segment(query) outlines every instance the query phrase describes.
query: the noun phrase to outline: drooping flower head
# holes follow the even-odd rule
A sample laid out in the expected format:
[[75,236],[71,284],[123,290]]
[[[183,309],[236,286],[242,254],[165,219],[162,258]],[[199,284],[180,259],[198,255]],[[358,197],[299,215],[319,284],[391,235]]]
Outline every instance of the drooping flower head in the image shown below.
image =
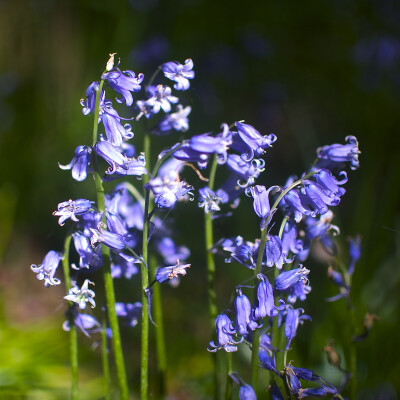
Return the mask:
[[54,277],[59,264],[62,258],[61,254],[55,251],[51,250],[46,255],[43,260],[42,264],[38,265],[32,264],[30,269],[37,274],[37,280],[44,280],[45,288],[52,284],[52,286],[60,284],[60,280]]
[[65,165],[58,164],[60,168],[64,170],[68,170],[72,169],[72,177],[77,181],[84,181],[87,176],[88,168],[90,161],[91,148],[87,146],[78,146],[75,151],[75,154],[72,160],[69,164]]
[[58,210],[53,212],[53,216],[59,216],[58,224],[61,226],[64,225],[65,221],[70,218],[72,221],[79,222],[77,215],[82,215],[88,212],[92,206],[93,201],[82,199],[73,200],[69,200],[58,204]]
[[178,259],[176,265],[158,268],[156,273],[155,276],[155,280],[160,283],[170,280],[174,278],[178,278],[181,275],[186,275],[187,271],[186,272],[186,268],[190,268],[191,264],[180,264]]
[[122,98],[115,99],[120,103],[125,102],[127,106],[131,106],[133,103],[133,98],[131,92],[137,92],[141,90],[141,84],[144,78],[144,76],[141,72],[136,78],[136,74],[132,71],[129,70],[125,71],[124,72],[117,68],[103,74],[101,78],[107,81],[111,88],[122,95]]

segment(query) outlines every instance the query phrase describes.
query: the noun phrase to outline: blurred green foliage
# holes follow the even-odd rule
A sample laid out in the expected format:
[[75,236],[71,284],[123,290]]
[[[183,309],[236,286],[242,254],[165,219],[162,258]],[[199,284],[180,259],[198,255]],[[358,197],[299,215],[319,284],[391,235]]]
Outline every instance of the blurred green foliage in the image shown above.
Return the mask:
[[[64,232],[51,214],[59,201],[93,195],[91,182],[74,183],[69,174],[58,169],[57,162],[69,163],[76,145],[90,143],[91,121],[83,117],[79,103],[89,83],[98,78],[109,53],[116,51],[122,60],[122,67],[150,75],[161,62],[191,58],[195,61],[196,78],[186,102],[192,106],[190,135],[218,129],[221,123],[245,119],[264,134],[274,132],[278,137],[277,144],[266,155],[267,167],[261,182],[266,185],[282,184],[289,174],[300,173],[314,157],[316,147],[336,142],[342,143],[348,133],[359,138],[361,169],[351,174],[341,206],[336,210],[344,246],[346,235],[361,233],[363,240],[363,256],[355,272],[353,293],[360,327],[366,311],[381,316],[367,340],[358,344],[359,385],[367,399],[389,382],[399,391],[400,352],[397,340],[399,325],[399,219],[400,171],[398,159],[400,115],[400,3],[395,1],[289,1],[219,2],[195,0],[152,1],[122,0],[117,2],[36,0],[4,1],[0,3],[0,141],[2,164],[0,186],[1,244],[0,292],[4,312],[0,327],[0,398],[68,398],[67,336],[61,329],[64,309],[60,309],[62,291],[55,297],[50,296],[29,270],[29,264],[40,262],[49,249],[61,249]],[[205,277],[202,230],[192,228],[201,224],[201,212],[191,204],[183,207],[174,224],[183,227],[178,240],[191,248],[193,268],[177,289],[165,288],[167,337],[171,377],[170,388],[178,398],[203,398],[207,395],[210,361],[205,350],[208,340],[205,300]],[[322,349],[330,338],[335,338],[339,350],[343,352],[348,335],[348,317],[343,303],[326,304],[321,301],[336,291],[327,281],[324,263],[314,262],[310,278],[313,290],[305,307],[314,320],[300,329],[294,354],[297,365],[329,371]],[[241,209],[228,221],[216,221],[216,238],[240,234],[250,241],[258,235],[258,220],[247,218],[250,201],[244,200]],[[81,347],[84,352],[81,384],[89,399],[101,397],[99,354],[86,350],[91,342],[84,340]],[[218,289],[220,308],[227,306],[234,286],[247,273],[236,266],[223,264],[222,258],[218,267]],[[136,386],[139,333],[124,330],[131,386]],[[119,296],[137,302],[129,283],[120,283]],[[153,39],[162,43],[151,55],[146,54],[146,47]],[[152,145],[161,149],[170,143],[169,139],[160,138]],[[135,142],[140,150],[141,135],[134,126]],[[16,309],[30,310],[19,314]]]

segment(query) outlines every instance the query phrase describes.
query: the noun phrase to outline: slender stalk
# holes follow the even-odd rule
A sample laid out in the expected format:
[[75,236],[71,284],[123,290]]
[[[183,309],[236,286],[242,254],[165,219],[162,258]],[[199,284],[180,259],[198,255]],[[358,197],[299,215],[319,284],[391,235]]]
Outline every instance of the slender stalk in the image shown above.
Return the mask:
[[233,382],[231,378],[230,379],[230,375],[233,371],[232,362],[232,353],[226,353],[227,372],[226,377],[226,383],[225,396],[225,400],[232,400],[232,394]]
[[[258,384],[258,375],[259,353],[259,345],[260,341],[259,334],[259,330],[254,330],[252,338],[252,347],[251,370],[251,385],[257,394]],[[268,237],[268,232],[267,227],[261,230],[261,236],[257,258],[256,266],[254,272],[254,276],[257,277],[257,275],[261,273],[262,269],[262,262],[267,241]],[[256,290],[254,296],[256,299]]]
[[[257,275],[261,273],[262,269],[262,262],[264,255],[267,239],[268,241],[268,227],[282,198],[291,190],[295,187],[301,184],[304,179],[306,179],[314,174],[314,172],[310,172],[301,179],[294,182],[280,193],[270,210],[270,212],[263,223],[263,227],[261,230],[261,235],[258,252],[255,270],[254,271],[254,276],[257,277]],[[258,381],[258,373],[259,351],[259,331],[255,330],[253,333],[252,346],[251,371],[251,380],[253,388],[257,393]],[[273,331],[273,335],[278,336],[274,330],[277,330],[277,318],[275,318],[273,322],[273,327],[276,327]],[[279,270],[275,269],[275,275],[279,274]],[[256,300],[256,290],[254,294]],[[283,233],[283,228],[281,225],[281,229]]]
[[111,400],[110,387],[110,374],[108,358],[108,349],[106,329],[107,329],[106,316],[104,315],[102,324],[101,335],[102,360],[103,374],[104,395],[105,400]]
[[[113,282],[111,274],[110,257],[110,249],[106,246],[102,245],[103,265],[104,279],[106,296],[107,308],[109,319],[110,327],[112,331],[112,339],[114,354],[114,359],[116,367],[118,384],[120,392],[120,396],[122,400],[128,400],[129,395],[123,354],[119,329],[118,321],[115,308],[115,295]],[[96,187],[97,197],[97,206],[99,211],[103,213],[102,223],[106,223],[105,206],[105,195],[102,180],[97,170],[97,164],[96,155],[93,154],[94,179]],[[104,84],[104,80],[101,80],[96,95],[93,130],[93,146],[97,140],[98,120],[100,109],[100,100],[102,88]]]
[[[215,287],[215,283],[216,267],[213,253],[211,251],[214,244],[213,230],[212,213],[209,212],[205,214],[204,225],[205,223],[205,245],[207,261],[207,279],[208,289],[209,317],[209,324],[212,337],[215,329],[215,320],[217,316],[216,294]],[[214,399],[222,399],[222,375],[226,371],[222,371],[221,358],[218,353],[213,353],[212,358],[214,366]],[[217,158],[214,156],[211,166],[208,186],[210,190],[213,190],[215,179],[217,164]],[[230,381],[229,377],[226,381]]]
[[[166,393],[167,371],[167,361],[163,319],[162,298],[161,285],[157,284],[153,286],[153,316],[156,327],[155,333],[156,345],[159,391],[160,389],[159,398],[165,398]],[[157,261],[154,256],[150,256],[150,268],[152,277],[154,277],[157,269]]]
[[[70,340],[70,356],[72,381],[71,384],[71,396],[72,400],[78,400],[78,351],[77,332],[72,311],[69,314]],[[64,257],[62,262],[64,275],[64,279],[66,288],[66,294],[68,294],[69,290],[72,286],[71,284],[69,264],[69,250],[72,236],[70,232],[65,238],[64,247]],[[71,311],[72,303],[68,302]]]
[[[148,370],[149,336],[149,306],[147,298],[146,291],[149,285],[149,272],[147,268],[148,262],[148,247],[149,227],[149,223],[148,219],[150,202],[150,193],[147,188],[145,191],[145,198],[143,218],[142,256],[143,260],[141,267],[142,295],[142,312],[141,347],[141,373],[140,378],[141,384],[140,386],[141,400],[147,400],[148,396]],[[144,151],[148,163],[150,159],[150,138],[148,134],[144,135]],[[144,183],[148,183],[149,177],[148,175],[144,177]]]

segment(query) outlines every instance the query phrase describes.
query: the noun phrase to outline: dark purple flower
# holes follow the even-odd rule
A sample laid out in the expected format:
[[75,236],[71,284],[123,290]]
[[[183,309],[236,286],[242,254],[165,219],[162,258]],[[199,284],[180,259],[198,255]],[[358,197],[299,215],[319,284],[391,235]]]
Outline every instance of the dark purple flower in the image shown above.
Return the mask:
[[260,159],[253,159],[250,161],[245,161],[240,155],[234,154],[229,154],[226,162],[228,167],[237,174],[240,178],[237,182],[238,185],[243,188],[254,184],[255,180],[260,174],[264,169],[265,164],[264,160]]
[[82,215],[89,211],[92,206],[92,201],[84,199],[78,199],[74,201],[70,199],[70,200],[63,202],[58,204],[58,210],[53,212],[53,216],[59,216],[58,224],[61,226],[64,225],[65,221],[70,218],[72,220],[76,222],[79,221],[76,215]]
[[118,252],[122,250],[126,247],[126,243],[122,235],[108,231],[104,230],[100,224],[96,229],[89,228],[92,234],[91,241],[91,246],[94,247],[98,243],[102,243],[111,249]]
[[239,122],[236,122],[235,125],[238,130],[238,134],[243,141],[248,147],[250,154],[242,154],[248,161],[252,159],[255,155],[260,156],[264,153],[264,149],[271,146],[276,141],[277,137],[273,134],[262,136],[255,128],[250,125]]
[[115,305],[116,313],[118,317],[122,317],[126,319],[127,321],[128,326],[132,327],[136,326],[141,315],[142,309],[142,304],[139,302],[133,303],[127,303],[117,302]]
[[257,186],[250,187],[246,189],[246,195],[251,195],[253,198],[253,206],[255,213],[261,218],[265,218],[269,216],[270,210],[269,193],[275,189],[279,189],[279,186],[273,186],[268,189],[261,185],[255,185]]
[[[90,337],[89,332],[97,332],[102,325],[92,316],[88,314],[78,313],[77,309],[73,309],[74,325],[80,329],[86,336]],[[68,320],[63,323],[63,330],[69,332],[70,330],[70,323]]]
[[199,188],[199,200],[198,207],[203,208],[205,213],[207,214],[207,213],[220,210],[220,208],[218,204],[220,202],[220,198],[215,194],[215,192],[208,188],[209,187]]
[[142,260],[136,258],[136,257],[128,255],[121,253],[115,253],[111,255],[112,260],[111,263],[111,276],[114,278],[120,278],[124,277],[130,280],[133,275],[137,274],[138,270],[135,264],[142,263]]
[[131,106],[133,103],[133,98],[131,92],[137,92],[141,90],[141,84],[144,78],[144,75],[140,73],[137,77],[135,73],[129,70],[125,71],[122,71],[118,69],[115,69],[110,71],[103,74],[101,78],[108,81],[109,84],[112,89],[121,94],[123,98],[117,98],[116,100],[120,103],[125,102],[127,106]]
[[358,147],[358,143],[357,139],[353,136],[347,136],[345,139],[347,144],[343,145],[339,144],[334,144],[321,147],[322,148],[317,149],[317,155],[320,160],[316,166],[331,169],[332,167],[336,167],[345,162],[350,162],[351,166],[353,170],[358,168],[359,164],[358,156],[360,152]]
[[181,275],[186,275],[186,268],[190,268],[191,264],[180,264],[178,259],[176,265],[158,268],[154,278],[157,282],[161,283],[174,278],[178,278]]
[[159,130],[164,133],[173,130],[182,132],[186,132],[189,128],[189,123],[188,116],[191,111],[191,106],[184,107],[178,103],[176,112],[168,114],[161,120],[158,126]]
[[188,248],[184,246],[178,246],[174,243],[172,239],[168,237],[165,237],[156,243],[157,250],[164,260],[166,264],[176,264],[178,260],[186,260],[190,256],[190,252]]
[[302,280],[308,281],[307,276],[310,271],[304,267],[301,266],[300,268],[293,269],[289,271],[283,271],[279,274],[275,280],[275,290],[285,291],[289,290],[293,285]]
[[235,327],[238,334],[243,335],[247,335],[248,329],[253,330],[257,328],[258,324],[254,321],[251,320],[251,304],[248,298],[242,293],[240,289],[238,289],[236,299],[235,297],[234,304],[236,312],[236,325]]
[[217,344],[213,341],[209,343],[210,349],[209,347],[207,351],[214,352],[222,348],[227,352],[233,352],[237,351],[237,345],[243,341],[243,337],[238,340],[235,340],[234,335],[237,333],[233,326],[232,322],[226,314],[219,314],[216,319],[215,324],[217,335]]
[[60,284],[60,280],[54,277],[59,264],[62,258],[62,254],[55,251],[51,250],[46,255],[43,260],[42,264],[38,265],[32,264],[30,268],[33,272],[37,274],[37,280],[44,280],[45,287],[52,286]]
[[177,90],[186,90],[190,87],[189,79],[193,79],[195,75],[193,68],[193,62],[191,59],[187,59],[183,65],[177,62],[168,62],[162,65],[162,70],[165,76],[169,79],[175,81],[174,88]]
[[74,232],[72,235],[74,242],[74,246],[80,258],[79,263],[79,268],[76,267],[75,264],[71,264],[74,269],[94,267],[95,268],[99,268],[102,264],[102,256],[101,252],[94,250],[90,245],[88,237],[83,234],[79,232]]
[[58,164],[60,168],[64,170],[68,170],[72,169],[72,176],[74,180],[80,181],[84,181],[87,176],[87,172],[90,161],[91,147],[81,145],[76,148],[74,156],[72,160],[69,164],[65,165]]
[[254,390],[250,385],[246,384],[247,385],[241,385],[239,391],[239,400],[255,400],[257,399],[256,394]]
[[[88,115],[90,112],[94,112],[97,92],[99,88],[99,82],[92,82],[87,89],[86,94],[86,101],[82,98],[80,102],[83,108],[82,111],[84,115]],[[100,108],[104,102],[105,94],[104,90],[103,90],[101,95],[100,102]]]
[[339,187],[339,185],[344,185],[348,180],[346,171],[341,171],[338,176],[343,176],[343,179],[340,181],[333,176],[331,172],[325,169],[317,169],[314,177],[317,183],[323,188],[324,192],[331,196],[336,196],[341,197],[345,193],[345,189]]
[[267,316],[272,317],[276,316],[278,313],[275,307],[273,292],[272,286],[266,277],[260,274],[259,277],[260,281],[257,287],[257,296],[258,306],[254,308],[254,319],[258,319],[263,318]]
[[356,262],[361,258],[361,238],[359,235],[354,238],[349,238],[349,248],[350,262],[348,270],[349,275],[352,275],[354,272]]
[[282,251],[282,244],[281,240],[278,236],[272,235],[268,237],[265,248],[265,265],[268,267],[272,267],[275,265],[277,269],[282,269],[283,263],[289,263],[293,261],[293,259],[290,260],[285,258]]
[[276,367],[275,357],[275,353],[273,351],[272,353],[273,355],[271,356],[268,351],[262,348],[260,348],[259,353],[259,359],[262,365],[262,367],[277,374],[278,374]]
[[105,107],[102,112],[100,116],[101,120],[103,123],[108,142],[110,142],[113,146],[118,147],[122,145],[123,139],[131,139],[135,135],[131,131],[131,125],[129,124],[121,125],[121,118],[117,112],[111,107]]
[[303,323],[304,320],[312,320],[308,315],[300,315],[305,311],[300,308],[295,310],[292,306],[288,305],[286,309],[286,316],[284,332],[287,339],[286,350],[288,350],[290,346],[292,339],[296,336],[298,325]]

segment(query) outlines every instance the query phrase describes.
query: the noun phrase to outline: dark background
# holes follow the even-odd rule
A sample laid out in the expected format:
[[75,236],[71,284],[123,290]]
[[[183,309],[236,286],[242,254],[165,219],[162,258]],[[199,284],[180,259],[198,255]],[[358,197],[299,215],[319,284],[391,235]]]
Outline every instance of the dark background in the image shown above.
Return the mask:
[[[63,287],[45,289],[28,267],[39,262],[50,248],[60,250],[65,232],[51,214],[60,201],[94,195],[92,182],[77,183],[57,167],[57,162],[68,164],[77,145],[90,143],[92,121],[82,116],[79,102],[91,81],[98,80],[110,52],[118,52],[123,68],[145,73],[148,78],[162,62],[193,58],[196,76],[184,101],[192,106],[189,135],[218,130],[221,123],[245,120],[264,134],[274,132],[279,140],[266,154],[266,170],[259,182],[268,186],[284,183],[288,175],[301,173],[314,158],[317,146],[343,142],[346,135],[358,137],[361,151],[359,170],[351,173],[342,203],[335,211],[342,232],[340,240],[346,246],[346,236],[361,233],[363,241],[363,255],[354,275],[353,297],[360,326],[366,311],[380,316],[366,341],[357,345],[360,398],[377,398],[383,391],[389,399],[397,398],[400,353],[398,343],[400,234],[399,202],[400,40],[400,3],[396,1],[271,1],[237,2],[136,0],[115,2],[35,0],[4,1],[0,2],[0,145],[1,151],[0,222],[0,391],[4,398],[68,398],[68,336],[60,329],[64,318]],[[201,212],[192,204],[183,206],[181,217],[174,209],[175,225],[181,227],[176,239],[192,248],[192,268],[179,287],[165,289],[167,336],[170,365],[170,390],[178,398],[206,398],[211,380],[209,356],[205,349],[210,339],[208,334]],[[326,362],[322,349],[330,338],[334,338],[340,352],[345,352],[349,334],[349,320],[344,301],[329,305],[321,300],[337,292],[326,278],[326,262],[310,261],[312,293],[304,307],[314,320],[300,328],[296,348],[290,355],[296,365],[315,369],[336,383],[340,377]],[[101,375],[99,350],[90,345],[95,341],[83,338],[80,346],[82,370],[80,375],[82,398],[101,398]],[[216,237],[240,235],[251,241],[258,235],[258,219],[250,215],[251,201],[245,200],[232,219],[216,223]],[[218,266],[219,307],[226,307],[235,284],[244,276],[238,265],[224,265],[222,257]],[[139,330],[123,330],[131,386],[137,390]],[[133,282],[119,282],[117,296],[127,301],[139,301],[139,290]],[[174,139],[158,138],[152,144],[160,149],[172,143]],[[135,146],[140,149],[141,131],[133,126]]]

